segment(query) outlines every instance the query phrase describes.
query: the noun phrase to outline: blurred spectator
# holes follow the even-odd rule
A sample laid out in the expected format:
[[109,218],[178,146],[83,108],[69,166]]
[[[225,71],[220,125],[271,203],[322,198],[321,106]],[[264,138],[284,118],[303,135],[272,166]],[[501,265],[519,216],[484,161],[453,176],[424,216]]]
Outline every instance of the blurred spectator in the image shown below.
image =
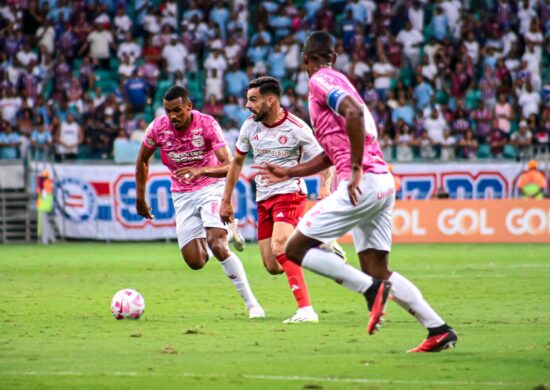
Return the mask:
[[533,136],[527,125],[527,121],[521,121],[519,124],[519,131],[512,134],[510,140],[510,144],[516,147],[518,155],[518,159],[525,159],[531,157],[531,150],[532,140]]
[[424,127],[426,130],[428,135],[435,143],[439,144],[442,142],[444,130],[449,128],[445,119],[443,115],[440,115],[437,109],[434,106],[431,110],[430,116],[425,119],[424,123]]
[[457,145],[457,141],[455,137],[451,134],[450,130],[446,128],[443,133],[443,137],[441,141],[441,145],[440,158],[443,161],[451,161],[456,158],[456,154],[455,150]]
[[384,53],[379,53],[379,57],[378,62],[375,63],[372,68],[374,80],[374,86],[381,100],[385,100],[387,92],[390,87],[391,83],[391,79],[396,75],[396,71],[392,65],[388,62],[386,57]]
[[89,47],[91,57],[98,62],[99,66],[104,69],[109,69],[110,48],[116,49],[113,37],[110,31],[105,30],[103,23],[95,23],[93,31],[87,36],[87,44],[80,50],[80,54],[83,52],[84,48]]
[[502,158],[503,156],[504,147],[507,143],[507,134],[500,129],[498,125],[498,119],[493,119],[493,125],[490,132],[488,139],[488,143],[490,146],[491,153],[493,157]]
[[478,147],[478,141],[475,139],[473,131],[469,128],[464,134],[459,143],[460,156],[466,159],[471,160],[476,160],[476,154]]
[[143,142],[144,137],[145,138],[147,127],[148,125],[146,121],[142,119],[141,118],[138,122],[138,128],[131,132],[130,139],[132,141]]
[[33,160],[44,161],[48,160],[51,147],[53,143],[53,138],[50,132],[46,127],[42,119],[39,119],[35,127],[32,132],[31,139],[31,156]]
[[77,157],[78,147],[83,141],[83,132],[81,127],[75,121],[72,113],[67,113],[66,120],[62,121],[58,132],[55,138],[57,157],[61,161],[70,159],[74,159]]
[[434,142],[429,136],[426,130],[422,130],[419,138],[415,140],[415,144],[419,147],[419,154],[422,159],[427,159],[431,160],[435,157]]
[[169,76],[173,76],[178,71],[185,73],[185,59],[187,55],[187,50],[183,44],[177,41],[177,38],[174,34],[171,38],[169,43],[163,48],[161,56],[164,61],[164,68]]
[[144,79],[139,76],[137,70],[134,69],[132,75],[124,84],[125,94],[129,101],[134,112],[143,112],[147,102],[148,90],[148,86]]
[[134,40],[130,32],[124,32],[124,41],[120,43],[118,47],[117,54],[118,58],[123,62],[126,55],[127,56],[130,64],[134,64],[136,60],[140,57],[142,53],[142,49],[140,45]]
[[21,138],[19,134],[15,132],[13,128],[9,123],[5,123],[2,127],[4,129],[0,133],[0,159],[17,159],[19,156],[19,150],[21,143]]
[[396,38],[397,42],[403,46],[403,50],[404,56],[406,60],[406,66],[414,69],[420,62],[420,46],[424,43],[424,38],[422,34],[417,30],[413,28],[411,22],[406,22],[405,29],[400,31]]
[[540,98],[540,94],[534,90],[532,84],[528,81],[526,84],[525,89],[519,94],[518,103],[521,107],[522,111],[522,116],[525,118],[529,117],[530,114],[536,114],[539,112]]
[[397,146],[396,149],[396,160],[400,162],[411,161],[413,160],[413,153],[411,145],[413,144],[413,137],[411,133],[410,128],[407,124],[403,123],[398,130],[395,142]]

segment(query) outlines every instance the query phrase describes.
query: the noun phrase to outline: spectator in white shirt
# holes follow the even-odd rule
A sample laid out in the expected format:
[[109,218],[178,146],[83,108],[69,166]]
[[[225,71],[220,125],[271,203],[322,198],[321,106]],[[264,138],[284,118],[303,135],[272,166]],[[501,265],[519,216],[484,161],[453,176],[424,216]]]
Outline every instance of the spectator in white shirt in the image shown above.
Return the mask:
[[533,89],[533,87],[530,81],[527,81],[526,85],[524,90],[520,93],[518,103],[522,108],[522,114],[524,118],[528,118],[532,114],[539,114],[539,107],[541,98],[539,93]]
[[420,62],[420,46],[423,44],[424,40],[423,34],[417,30],[413,29],[411,22],[407,21],[405,25],[405,29],[401,30],[397,36],[396,41],[402,45],[405,59],[407,64],[409,68],[415,69]]
[[418,32],[423,33],[424,25],[424,17],[425,15],[424,10],[421,6],[419,1],[415,0],[412,7],[408,11],[408,19],[411,24],[413,29],[417,30]]
[[131,77],[133,73],[136,68],[130,61],[130,57],[126,54],[123,54],[122,62],[119,66],[118,71],[119,76],[124,80]]
[[26,67],[33,61],[37,62],[38,61],[38,57],[33,51],[32,53],[31,47],[28,41],[25,41],[24,45],[22,47],[16,54],[16,58],[19,63],[22,67]]
[[350,73],[351,73],[361,79],[370,71],[370,68],[367,63],[363,61],[360,57],[358,53],[353,53],[352,58],[352,62],[350,68]]
[[104,29],[104,25],[96,23],[95,28],[87,37],[87,44],[81,48],[80,53],[83,52],[86,47],[89,47],[90,51],[90,55],[94,60],[98,61],[99,65],[104,69],[109,69],[110,48],[115,46],[112,34],[108,31]]
[[124,42],[121,43],[118,48],[117,55],[122,62],[124,55],[128,56],[131,64],[134,64],[137,59],[141,56],[142,50],[141,46],[134,40],[131,33],[127,32],[124,36]]
[[55,30],[52,23],[49,19],[45,18],[42,25],[41,25],[36,32],[36,36],[38,40],[38,46],[45,48],[48,54],[52,54],[54,50],[55,40]]
[[372,69],[374,80],[374,87],[378,94],[381,100],[385,100],[387,92],[391,85],[392,78],[396,75],[396,71],[394,67],[389,63],[384,53],[379,51],[378,57],[379,57],[378,61],[374,64]]
[[132,21],[126,12],[125,8],[119,7],[117,10],[117,14],[114,19],[114,26],[116,30],[116,36],[119,41],[124,39],[126,33],[130,32],[132,25]]
[[163,49],[161,55],[164,60],[166,73],[167,72],[172,78],[178,70],[184,73],[186,68],[185,63],[185,59],[187,55],[187,50],[183,44],[177,41],[177,37],[173,35],[169,43]]
[[424,128],[427,132],[428,136],[432,139],[435,144],[441,144],[444,140],[444,130],[449,128],[448,127],[447,123],[443,116],[438,113],[437,108],[432,107],[430,116],[425,119],[424,124]]

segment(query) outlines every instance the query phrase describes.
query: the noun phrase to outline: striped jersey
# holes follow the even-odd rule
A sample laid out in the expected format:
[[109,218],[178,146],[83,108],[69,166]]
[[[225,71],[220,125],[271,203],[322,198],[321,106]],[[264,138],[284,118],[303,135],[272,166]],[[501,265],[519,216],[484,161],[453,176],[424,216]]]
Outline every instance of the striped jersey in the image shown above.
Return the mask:
[[[252,151],[255,164],[269,163],[286,167],[290,167],[309,160],[323,151],[315,138],[312,130],[306,123],[294,115],[285,111],[283,119],[271,126],[266,125],[260,122],[255,122],[250,116],[242,125],[236,145],[236,152],[242,155],[247,154]],[[270,184],[264,182],[259,174],[255,177],[257,192],[256,200],[261,201],[278,194],[295,193],[308,193],[303,178],[292,178],[286,181]]]

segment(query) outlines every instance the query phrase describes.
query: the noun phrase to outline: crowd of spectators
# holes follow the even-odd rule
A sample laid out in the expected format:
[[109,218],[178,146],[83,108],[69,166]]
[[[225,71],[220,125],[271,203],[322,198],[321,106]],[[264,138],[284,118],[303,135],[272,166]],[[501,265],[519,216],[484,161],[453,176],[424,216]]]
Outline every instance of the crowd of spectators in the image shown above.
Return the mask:
[[128,140],[141,142],[149,121],[162,112],[162,94],[172,83],[187,86],[195,106],[219,119],[230,143],[235,143],[240,125],[250,114],[244,107],[244,92],[249,79],[267,74],[280,78],[283,88],[282,105],[307,121],[308,76],[301,62],[301,46],[309,31],[323,29],[337,37],[335,68],[346,73],[363,97],[375,119],[384,156],[391,161],[476,159],[483,158],[527,158],[547,150],[550,136],[550,84],[548,66],[550,43],[550,0],[437,0],[433,1],[407,0],[268,0],[263,2],[196,0],[169,1],[135,0],[4,0],[0,8],[0,160],[29,156],[34,159],[113,158],[113,146]]

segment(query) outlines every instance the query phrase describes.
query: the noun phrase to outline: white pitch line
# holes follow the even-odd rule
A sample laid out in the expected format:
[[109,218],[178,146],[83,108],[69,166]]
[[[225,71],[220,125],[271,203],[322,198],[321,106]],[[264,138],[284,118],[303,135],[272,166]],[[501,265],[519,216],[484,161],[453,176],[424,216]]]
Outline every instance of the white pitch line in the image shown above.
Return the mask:
[[264,375],[252,374],[241,374],[233,376],[211,373],[213,374],[181,373],[177,374],[169,373],[159,373],[123,372],[117,371],[109,373],[96,373],[72,371],[60,371],[56,372],[40,371],[8,371],[4,372],[0,372],[0,376],[93,376],[98,375],[105,376],[128,377],[181,377],[204,378],[223,378],[232,379],[239,378],[262,381],[313,382],[346,383],[373,384],[423,385],[486,386],[516,386],[527,385],[523,382],[485,381],[463,381],[441,380],[416,380],[394,379],[357,378],[335,377],[291,376]]

